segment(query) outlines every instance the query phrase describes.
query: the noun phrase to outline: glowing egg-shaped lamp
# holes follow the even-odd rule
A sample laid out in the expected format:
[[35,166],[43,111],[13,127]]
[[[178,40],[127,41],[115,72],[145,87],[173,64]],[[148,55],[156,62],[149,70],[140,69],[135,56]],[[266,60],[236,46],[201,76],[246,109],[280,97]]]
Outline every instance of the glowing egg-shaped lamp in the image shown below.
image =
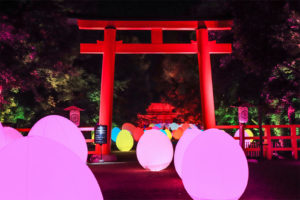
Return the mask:
[[179,126],[178,124],[173,122],[173,123],[170,124],[169,127],[172,131],[176,130],[180,127]]
[[156,124],[153,126],[160,128],[162,128],[161,124]]
[[116,144],[117,148],[121,151],[130,151],[132,149],[134,142],[133,138],[131,134],[128,130],[121,130],[117,137],[116,142]]
[[163,129],[165,130],[161,130],[171,141],[172,138],[172,133],[167,129]]
[[134,132],[136,127],[132,124],[130,123],[124,123],[122,126],[122,130],[128,130],[132,135],[133,133]]
[[173,138],[177,140],[178,140],[182,137],[183,133],[183,129],[181,127],[179,128],[174,131],[173,132]]
[[6,144],[8,144],[17,140],[24,137],[23,136],[18,130],[17,130],[11,127],[3,127],[4,137],[5,135],[5,140]]
[[142,136],[144,132],[142,128],[138,127],[136,127],[136,128],[133,133],[134,134],[132,134],[134,139],[136,142],[139,141],[140,137]]
[[3,127],[0,121],[0,149],[1,149],[5,146],[5,142],[4,133]]
[[[0,176],[0,186],[1,190],[0,195],[0,199],[11,199],[50,200],[63,200],[70,199],[74,200],[93,199],[97,199],[102,200],[103,198],[98,182],[89,168],[80,158],[65,146],[50,139],[44,137],[34,136],[26,136],[8,145],[0,151],[0,161],[1,165]],[[22,167],[20,167],[20,163],[22,163]]]
[[116,142],[117,137],[120,131],[121,130],[117,127],[114,127],[111,132],[111,140],[115,142]]
[[197,128],[198,130],[198,127],[194,124],[189,124],[190,128]]
[[193,199],[239,199],[245,190],[248,182],[248,163],[242,148],[237,144],[231,136],[223,131],[216,129],[209,129],[198,135],[189,145],[186,149],[183,159],[182,166],[182,179],[185,189]]
[[[244,136],[247,137],[253,137],[254,136],[252,131],[250,129],[246,129],[244,132]],[[245,143],[249,145],[253,140],[254,139],[245,139]],[[237,130],[234,135],[234,137],[239,137],[239,130]]]
[[179,140],[175,148],[174,157],[174,163],[175,169],[180,178],[181,176],[182,178],[182,161],[186,150],[189,145],[199,134],[204,133],[198,129],[187,129]]
[[31,136],[40,136],[48,138],[60,143],[67,147],[81,158],[85,163],[87,159],[88,151],[85,139],[82,133],[78,127],[74,123],[68,119],[64,117],[56,115],[50,115],[41,119],[37,122],[34,125],[31,129],[28,135]]
[[188,123],[184,123],[181,127],[183,130],[183,132],[189,128],[190,128],[190,125]]
[[154,127],[155,125],[156,124],[152,123],[148,126],[150,127]]
[[161,133],[161,131],[151,129],[153,130],[147,130],[142,136],[139,141],[137,145],[136,152],[137,158],[139,162],[142,167],[151,171],[159,171],[164,169],[168,167],[172,160],[173,156],[173,148],[172,144],[170,140],[166,135]]

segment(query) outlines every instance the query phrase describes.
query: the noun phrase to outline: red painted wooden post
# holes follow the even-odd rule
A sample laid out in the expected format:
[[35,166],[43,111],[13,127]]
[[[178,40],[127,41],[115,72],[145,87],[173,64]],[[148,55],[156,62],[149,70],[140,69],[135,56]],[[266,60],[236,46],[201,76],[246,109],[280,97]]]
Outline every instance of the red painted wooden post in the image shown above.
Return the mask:
[[[111,131],[112,117],[113,99],[114,77],[115,54],[115,47],[116,29],[109,27],[110,28],[105,28],[104,33],[104,49],[102,65],[101,87],[100,102],[99,120],[99,124],[107,126],[107,144],[102,145],[102,154],[110,154],[111,138]],[[100,154],[100,144],[96,144],[96,150],[97,154]]]
[[215,127],[215,119],[214,104],[213,87],[212,83],[211,64],[209,51],[208,30],[206,29],[197,29],[197,33],[198,53],[199,77],[200,84],[201,100],[202,108],[203,120],[204,128],[207,129]]
[[297,142],[296,127],[295,125],[291,125],[291,136],[292,150],[293,148],[292,152],[294,159],[296,159],[297,161],[298,157]]
[[162,44],[163,42],[163,34],[162,29],[152,29],[151,32],[151,42],[154,44]]
[[270,128],[269,126],[264,126],[265,130],[265,136],[267,136],[267,142],[268,146],[267,155],[267,159],[270,160],[272,159],[273,152],[272,148],[273,148],[271,137],[271,133]]

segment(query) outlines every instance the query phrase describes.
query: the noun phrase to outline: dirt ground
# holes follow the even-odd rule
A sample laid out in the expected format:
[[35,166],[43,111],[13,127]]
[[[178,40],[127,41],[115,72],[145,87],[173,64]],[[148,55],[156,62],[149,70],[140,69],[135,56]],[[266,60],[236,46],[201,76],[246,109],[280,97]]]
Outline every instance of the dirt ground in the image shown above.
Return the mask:
[[[115,152],[118,158],[117,162],[94,165],[89,165],[97,179],[102,191],[103,196],[105,200],[163,200],[174,200],[178,199],[187,200],[191,199],[185,190],[181,180],[175,170],[173,163],[166,169],[158,172],[145,171],[139,164],[137,160],[134,152],[125,153]],[[248,162],[249,164],[249,178],[248,185],[244,193],[240,199],[245,200],[251,199],[256,200],[264,199],[285,200],[300,200],[300,161],[288,160],[257,161],[252,160]]]

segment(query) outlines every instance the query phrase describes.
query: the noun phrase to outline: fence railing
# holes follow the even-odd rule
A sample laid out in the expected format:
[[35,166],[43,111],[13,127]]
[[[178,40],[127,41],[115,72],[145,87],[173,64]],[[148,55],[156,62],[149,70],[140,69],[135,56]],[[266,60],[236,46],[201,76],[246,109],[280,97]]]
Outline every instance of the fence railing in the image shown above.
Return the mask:
[[[300,135],[297,135],[297,131],[300,132],[300,124],[295,125],[261,125],[264,132],[263,141],[263,148],[264,156],[268,159],[272,159],[273,155],[280,151],[291,152],[294,159],[299,159],[298,151],[300,151]],[[259,157],[260,153],[260,147],[259,143],[260,137],[258,136],[251,137],[245,137],[245,140],[249,139],[253,139],[253,142],[245,144],[245,152],[248,156],[253,157]],[[285,136],[278,136],[272,135],[272,129],[289,129],[289,135]],[[239,129],[239,125],[217,125],[216,128],[225,130],[232,130]],[[79,129],[83,132],[89,132],[94,131],[94,127],[80,127]],[[259,129],[259,125],[245,125],[244,128],[247,129]],[[28,128],[18,128],[17,130],[21,132],[28,132],[31,130]],[[86,143],[92,143],[95,141],[92,139],[86,139]],[[96,151],[89,151],[88,154],[95,154]],[[233,137],[238,140],[238,137]]]
[[[300,124],[297,125],[262,125],[262,128],[264,132],[263,140],[263,151],[267,159],[272,159],[273,155],[280,151],[290,151],[294,159],[298,159],[299,158],[298,153],[298,151],[300,151],[299,145],[300,141],[300,135],[297,135],[297,128],[299,133]],[[245,137],[245,141],[247,139],[252,139],[256,141],[252,145],[246,146],[245,150],[247,155],[247,152],[256,152],[256,153],[260,151],[259,142],[260,138],[259,136],[255,136],[253,137]],[[271,134],[271,129],[289,129],[289,135],[287,136],[276,136]],[[230,129],[239,129],[239,125],[217,125],[216,128],[221,129],[227,130]],[[245,125],[244,128],[247,129],[259,129],[259,125]],[[235,137],[235,139],[240,139],[237,137]]]

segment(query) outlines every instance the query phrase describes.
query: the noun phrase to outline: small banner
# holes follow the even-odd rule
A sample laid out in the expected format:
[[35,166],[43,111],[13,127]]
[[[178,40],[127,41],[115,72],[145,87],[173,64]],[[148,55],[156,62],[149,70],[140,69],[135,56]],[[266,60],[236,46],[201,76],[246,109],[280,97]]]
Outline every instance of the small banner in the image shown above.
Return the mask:
[[238,111],[239,123],[247,123],[248,121],[248,107],[238,107]]
[[96,125],[95,129],[95,133],[94,142],[96,144],[106,144],[107,142],[107,126],[105,125]]

